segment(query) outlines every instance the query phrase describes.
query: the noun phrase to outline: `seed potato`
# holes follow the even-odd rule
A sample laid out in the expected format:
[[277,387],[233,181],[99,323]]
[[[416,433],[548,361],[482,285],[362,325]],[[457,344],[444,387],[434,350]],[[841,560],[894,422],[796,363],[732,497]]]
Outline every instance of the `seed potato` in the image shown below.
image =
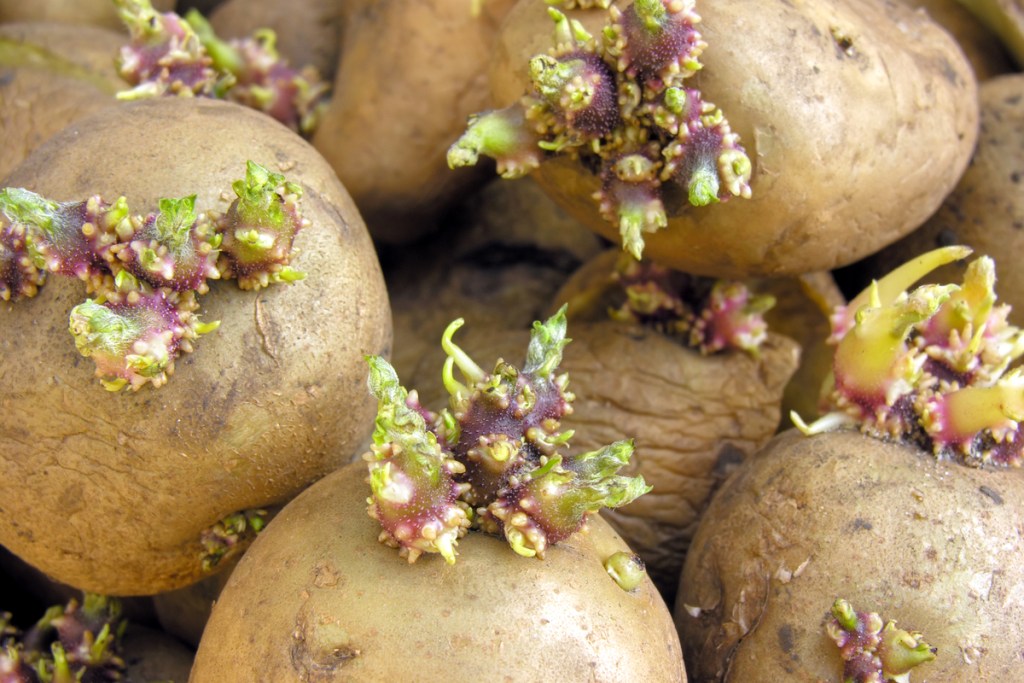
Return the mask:
[[534,682],[543,680],[620,682],[651,681],[677,683],[686,681],[677,639],[663,601],[648,579],[630,593],[617,586],[603,566],[604,559],[628,547],[598,515],[590,518],[590,529],[549,548],[543,560],[517,556],[501,538],[473,531],[459,541],[456,564],[448,566],[439,555],[424,556],[411,565],[376,539],[381,527],[366,514],[366,464],[356,462],[313,485],[285,507],[242,557],[215,605],[197,653],[190,683],[272,680],[277,682],[302,681]]
[[162,388],[110,393],[94,378],[94,362],[80,356],[68,331],[70,309],[87,297],[81,282],[52,275],[37,297],[5,305],[0,330],[0,384],[3,388],[0,432],[0,543],[63,583],[103,594],[150,594],[184,586],[204,577],[200,533],[231,513],[283,502],[346,460],[372,428],[375,405],[365,388],[365,353],[390,353],[391,327],[388,301],[377,257],[357,210],[327,164],[306,142],[270,118],[234,104],[188,98],[166,98],[123,105],[79,121],[38,149],[11,175],[9,182],[63,202],[99,193],[111,201],[123,193],[134,211],[154,211],[158,198],[198,194],[197,207],[225,210],[232,182],[245,174],[246,160],[262,162],[302,186],[304,215],[312,224],[297,234],[294,267],[307,274],[299,283],[243,292],[232,282],[214,282],[209,293],[199,296],[201,318],[222,323],[219,329],[197,340],[195,351],[178,359],[174,376]]
[[[723,111],[753,162],[752,199],[737,198],[702,208],[690,207],[683,188],[663,192],[669,227],[645,235],[644,256],[689,273],[719,277],[780,276],[832,269],[878,250],[922,224],[954,186],[969,160],[977,135],[977,88],[972,70],[955,41],[925,14],[895,3],[864,0],[818,0],[800,3],[768,3],[758,0],[723,3],[698,2],[699,29],[708,45],[701,56],[702,70],[686,82]],[[528,59],[550,48],[554,26],[543,0],[523,0],[508,14],[494,51],[490,80],[496,106],[507,106],[526,93]],[[564,156],[545,160],[534,175],[571,213],[604,236],[619,242],[618,226],[602,218],[592,194],[601,188],[597,175]],[[603,11],[577,10],[568,13],[598,36],[606,18]]]

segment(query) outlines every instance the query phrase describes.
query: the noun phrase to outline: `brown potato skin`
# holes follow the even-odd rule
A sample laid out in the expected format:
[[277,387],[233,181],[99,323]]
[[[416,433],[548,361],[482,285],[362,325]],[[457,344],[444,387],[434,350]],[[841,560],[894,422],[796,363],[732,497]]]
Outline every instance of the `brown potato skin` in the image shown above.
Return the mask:
[[486,72],[497,25],[514,0],[485,0],[480,17],[473,17],[469,0],[361,0],[347,16],[331,103],[313,138],[313,143],[328,160],[357,203],[376,241],[403,245],[436,228],[437,214],[484,177],[481,172],[449,170],[446,159],[447,150],[463,131],[469,115],[490,106]]
[[[824,624],[834,599],[842,597],[862,611],[876,612],[907,630],[920,631],[939,656],[913,670],[910,680],[991,682],[1024,680],[1017,627],[1024,615],[1020,592],[1024,576],[1019,559],[1020,530],[1023,524],[1024,471],[968,468],[935,458],[915,447],[877,440],[849,430],[807,437],[794,430],[782,434],[740,469],[713,499],[691,547],[681,579],[675,615],[692,681],[839,681],[843,668],[838,649],[825,633]],[[686,607],[701,609],[695,618]]]
[[[752,199],[736,199],[700,209],[689,206],[682,191],[665,193],[668,228],[646,236],[645,257],[693,274],[726,277],[797,275],[850,263],[885,246],[922,224],[953,187],[968,161],[977,133],[977,98],[974,74],[955,41],[926,15],[888,1],[845,0],[784,3],[744,0],[699,4],[700,30],[709,46],[702,55],[703,70],[690,83],[722,110],[753,161]],[[553,24],[546,13],[544,0],[524,0],[508,14],[494,52],[490,81],[496,106],[508,105],[525,93],[527,59],[550,47]],[[618,243],[618,226],[601,219],[592,194],[600,188],[598,177],[565,157],[555,157],[534,172],[539,182],[578,219]],[[596,33],[604,23],[604,12],[572,12]],[[852,47],[845,51],[833,34],[852,38]]]
[[0,158],[0,179],[4,178],[37,146],[76,119],[118,103],[113,94],[126,85],[116,72],[114,58],[124,36],[109,29],[88,25],[75,25],[52,22],[21,22],[0,25],[0,140],[4,140]]
[[759,359],[739,351],[703,356],[654,331],[610,321],[576,324],[570,320],[569,335],[574,341],[566,347],[561,371],[570,373],[570,389],[576,396],[572,413],[563,420],[563,428],[576,430],[572,443],[573,452],[587,452],[621,439],[635,439],[636,453],[622,474],[642,474],[654,489],[625,507],[605,512],[605,516],[647,564],[649,574],[671,603],[687,548],[712,492],[730,470],[766,443],[777,429],[782,391],[797,365],[799,350],[793,340],[773,334],[764,342]]
[[308,275],[298,284],[245,292],[230,282],[216,283],[199,300],[202,320],[222,322],[220,329],[196,341],[196,351],[178,359],[174,376],[162,388],[109,394],[96,380],[92,361],[79,355],[67,328],[70,309],[86,298],[82,284],[53,276],[35,298],[4,306],[0,338],[0,379],[4,417],[0,426],[0,544],[64,583],[95,592],[114,594],[151,594],[184,586],[206,576],[200,565],[199,532],[233,511],[282,503],[345,460],[372,427],[375,405],[365,388],[365,354],[389,354],[391,339],[390,313],[380,267],[368,235],[347,193],[312,146],[268,117],[233,104],[211,100],[168,98],[122,105],[76,123],[38,149],[10,177],[10,183],[62,201],[98,193],[112,199],[123,193],[134,211],[152,210],[159,198],[198,194],[197,207],[226,209],[230,183],[241,176],[249,158],[285,173],[304,189],[303,210],[312,225],[297,235],[294,266]]
[[[866,287],[872,278],[877,278],[914,257],[937,247],[958,244],[973,247],[976,256],[987,255],[995,260],[997,277],[996,288],[1000,301],[1012,305],[1009,320],[1017,326],[1024,324],[1024,271],[1019,266],[1019,255],[1024,253],[1024,119],[1024,74],[1012,74],[994,78],[982,84],[979,90],[981,105],[981,125],[978,143],[970,164],[955,188],[925,224],[904,238],[848,270],[857,287]],[[960,282],[968,260],[934,270],[924,281],[933,282]]]
[[[89,24],[124,31],[124,27],[111,0],[33,0],[29,2],[22,0],[0,0],[0,22],[29,21],[55,21],[74,25]],[[151,4],[159,11],[174,11],[176,0],[151,0]],[[119,45],[115,44],[110,47],[115,53]]]
[[243,556],[216,603],[198,651],[190,682],[312,681],[523,682],[550,681],[585,682],[686,681],[678,641],[662,599],[648,579],[631,593],[620,589],[601,566],[605,558],[628,547],[599,517],[592,520],[589,530],[548,549],[544,560],[518,557],[501,538],[473,531],[459,541],[457,563],[448,566],[439,555],[426,555],[410,565],[396,551],[378,542],[379,525],[366,514],[366,464],[355,462],[316,483],[287,505]]

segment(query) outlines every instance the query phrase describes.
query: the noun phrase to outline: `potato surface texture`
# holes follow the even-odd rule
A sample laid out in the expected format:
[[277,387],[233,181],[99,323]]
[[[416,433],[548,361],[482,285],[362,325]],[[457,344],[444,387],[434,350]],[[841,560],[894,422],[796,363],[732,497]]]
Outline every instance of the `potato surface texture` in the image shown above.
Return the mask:
[[385,243],[406,244],[434,229],[437,213],[450,205],[476,181],[476,173],[452,173],[445,160],[447,147],[459,136],[467,116],[488,105],[489,95],[486,73],[498,23],[514,0],[485,0],[478,16],[472,13],[473,3],[462,0],[373,0],[361,0],[346,12],[341,51],[330,103],[312,141],[331,164],[356,201],[374,238]]
[[113,64],[117,48],[124,36],[109,29],[86,25],[75,26],[57,22],[20,22],[0,25],[0,137],[3,153],[0,157],[0,181],[13,170],[34,148],[75,120],[100,109],[118,104],[113,94],[124,85]]
[[[54,21],[74,25],[89,24],[117,30],[124,28],[112,0],[0,0],[0,22],[27,21]],[[151,0],[151,4],[159,11],[174,11],[176,0]],[[112,53],[116,53],[118,45],[111,45]]]
[[198,651],[190,683],[245,681],[404,681],[457,683],[562,681],[566,683],[655,681],[667,683],[686,681],[678,641],[663,601],[648,579],[632,592],[623,591],[607,574],[601,562],[627,546],[598,516],[591,519],[590,529],[548,549],[544,560],[517,556],[501,538],[473,531],[459,541],[457,563],[448,566],[439,555],[424,556],[411,565],[376,540],[381,527],[366,515],[366,466],[357,462],[321,480],[288,504],[244,555],[217,601]]
[[[1013,307],[1009,314],[1009,320],[1018,326],[1024,324],[1024,273],[1018,265],[1019,255],[1024,252],[1024,198],[1020,184],[1024,174],[1024,74],[1010,74],[988,80],[980,86],[981,126],[978,143],[969,166],[954,189],[935,213],[921,228],[850,269],[862,276],[861,286],[867,286],[871,277],[879,277],[901,263],[935,248],[951,244],[965,244],[977,253],[991,256],[996,261],[997,287],[1000,299]],[[967,262],[958,262],[935,270],[924,279],[929,282],[955,282],[962,278]]]
[[1019,560],[1024,480],[1021,470],[972,469],[937,459],[922,450],[845,431],[807,437],[791,429],[746,463],[712,500],[694,539],[680,583],[676,616],[692,681],[840,681],[844,667],[838,650],[823,626],[837,597],[896,621],[899,628],[918,632],[938,651],[936,659],[912,670],[910,681],[991,683],[1024,680],[1017,626],[1024,617],[1023,574]]
[[[703,19],[697,26],[708,45],[701,56],[702,70],[686,82],[723,111],[753,163],[752,199],[735,199],[698,209],[688,204],[685,189],[666,186],[662,194],[669,226],[645,236],[644,257],[693,274],[732,278],[799,274],[850,263],[898,239],[922,223],[952,189],[968,161],[977,133],[977,88],[972,70],[954,40],[925,14],[891,2],[844,0],[786,3],[743,0],[735,2],[698,2],[696,9]],[[507,106],[527,92],[527,60],[551,47],[553,25],[543,0],[523,0],[507,16],[492,58],[491,84],[496,106]],[[601,218],[593,193],[601,188],[599,176],[566,157],[553,157],[534,172],[538,181],[571,213],[604,236],[619,242],[618,226]],[[606,19],[603,11],[569,11],[597,36]]]
[[378,261],[363,223],[341,184],[311,146],[270,118],[236,105],[210,100],[168,98],[123,105],[82,120],[41,146],[8,180],[61,202],[99,194],[112,200],[123,194],[135,212],[155,211],[158,198],[198,194],[197,207],[226,210],[232,181],[244,176],[247,159],[284,174],[303,189],[302,212],[312,223],[297,234],[292,265],[307,274],[303,281],[254,291],[240,291],[234,282],[211,282],[211,292],[198,297],[203,321],[221,321],[219,329],[196,340],[194,352],[179,357],[171,380],[161,388],[111,394],[95,379],[93,361],[80,356],[67,326],[70,309],[87,298],[82,282],[51,275],[37,297],[4,306],[0,338],[0,407],[0,543],[58,580],[89,591],[112,594],[151,594],[183,586],[202,578],[200,532],[230,513],[285,501],[341,463],[372,428],[375,403],[366,391],[364,354],[390,352],[391,316]]

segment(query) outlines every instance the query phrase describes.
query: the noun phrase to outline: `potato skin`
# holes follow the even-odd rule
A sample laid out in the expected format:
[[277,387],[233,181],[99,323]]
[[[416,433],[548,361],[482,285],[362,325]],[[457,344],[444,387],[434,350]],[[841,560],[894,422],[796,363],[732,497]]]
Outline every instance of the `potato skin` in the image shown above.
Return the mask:
[[[125,30],[112,0],[33,0],[29,3],[22,0],[0,0],[0,22],[29,21],[54,21],[74,25],[89,24],[116,30]],[[159,11],[174,11],[176,0],[151,0],[152,5]],[[115,44],[110,46],[114,53],[119,46]]]
[[390,312],[380,268],[364,225],[341,184],[312,146],[268,117],[234,104],[210,100],[169,98],[126,104],[77,122],[37,150],[9,177],[11,183],[59,200],[125,194],[135,211],[153,210],[159,197],[198,194],[197,207],[226,209],[230,182],[242,176],[248,159],[282,170],[304,189],[303,212],[313,224],[297,235],[294,266],[308,276],[293,286],[276,286],[255,292],[216,282],[199,300],[202,319],[222,321],[220,329],[198,340],[195,352],[181,357],[166,387],[110,394],[95,380],[93,362],[80,356],[68,331],[68,313],[86,297],[82,283],[52,276],[36,298],[4,306],[0,338],[0,382],[4,417],[0,425],[0,543],[63,583],[105,594],[150,594],[180,587],[201,579],[199,532],[233,511],[283,502],[345,460],[372,427],[375,405],[365,388],[365,354],[389,354],[391,338]]
[[1017,627],[1024,615],[1020,591],[1024,578],[1019,557],[1024,471],[973,469],[938,460],[918,449],[846,431],[806,437],[793,430],[783,433],[739,470],[714,498],[700,526],[686,562],[675,612],[692,681],[838,680],[843,669],[838,649],[826,635],[823,625],[835,598],[846,598],[859,610],[876,612],[907,630],[922,632],[927,643],[938,648],[938,657],[913,672],[910,680],[990,682],[1024,680]]
[[[970,164],[955,188],[924,225],[899,241],[844,271],[844,276],[852,280],[850,287],[866,287],[872,278],[880,277],[897,266],[920,254],[940,246],[960,244],[972,247],[977,255],[989,255],[996,261],[997,289],[1000,300],[1013,306],[1008,319],[1015,325],[1024,325],[1024,271],[1019,266],[1019,255],[1024,253],[1024,193],[1020,190],[1024,172],[1024,74],[1013,74],[994,78],[982,84],[979,90],[981,106],[981,125],[979,139]],[[938,268],[924,279],[929,282],[961,282],[967,261]]]
[[347,10],[341,53],[334,83],[332,100],[312,140],[328,160],[357,203],[375,240],[390,244],[406,244],[436,228],[437,215],[484,175],[470,171],[452,172],[446,162],[447,148],[460,136],[469,115],[488,107],[487,67],[497,25],[514,0],[485,0],[480,17],[471,15],[471,3],[464,0],[358,0],[355,11]]
[[[688,206],[684,192],[665,192],[668,228],[646,236],[644,256],[690,273],[721,277],[796,275],[849,263],[883,247],[922,224],[954,186],[969,158],[977,133],[977,98],[974,74],[955,41],[924,14],[894,3],[871,0],[815,0],[798,3],[743,0],[699,3],[700,29],[709,46],[702,55],[703,70],[691,80],[707,99],[721,108],[753,161],[752,196],[698,209]],[[525,93],[527,58],[549,48],[553,29],[543,0],[523,0],[507,17],[494,52],[490,79],[496,106],[508,105]],[[601,186],[596,175],[564,157],[555,157],[534,172],[539,182],[572,214],[598,232],[618,242],[618,227],[601,218],[592,195]],[[604,22],[604,12],[573,11],[595,33]]]
[[681,655],[667,609],[649,580],[629,594],[615,584],[601,565],[605,558],[627,546],[600,518],[592,519],[590,530],[548,549],[544,560],[516,556],[502,539],[474,531],[459,541],[457,562],[449,566],[437,555],[424,556],[411,565],[376,540],[380,526],[366,515],[366,464],[355,462],[316,483],[287,505],[243,556],[216,603],[198,651],[190,682],[310,681],[531,682],[545,680],[575,682],[686,681]]
[[100,109],[118,104],[113,94],[126,85],[117,73],[114,64],[117,47],[124,39],[123,35],[101,27],[50,22],[21,22],[0,25],[0,138],[3,142],[3,152],[0,156],[0,179],[4,178],[37,146],[75,120]]

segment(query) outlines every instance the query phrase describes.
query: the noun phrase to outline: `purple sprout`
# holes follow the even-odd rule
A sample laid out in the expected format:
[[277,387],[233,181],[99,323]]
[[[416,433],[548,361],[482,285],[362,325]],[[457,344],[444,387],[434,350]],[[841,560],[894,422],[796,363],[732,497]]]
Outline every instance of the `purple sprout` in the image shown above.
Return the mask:
[[648,326],[706,355],[737,348],[755,355],[767,336],[767,323],[762,316],[776,304],[773,296],[755,295],[741,282],[702,278],[666,268],[653,263],[637,261],[627,254],[621,254],[612,277],[619,283],[625,295],[625,303],[610,312],[613,319]]
[[265,29],[256,32],[250,37],[225,41],[218,37],[209,23],[194,7],[185,15],[185,20],[197,34],[204,48],[211,57],[213,66],[220,74],[231,77],[222,95],[227,99],[265,113],[295,131],[308,136],[314,131],[326,107],[329,87],[320,77],[315,68],[308,67],[298,70],[290,66],[278,53],[276,47],[276,35],[273,30]]
[[207,214],[197,215],[195,208],[196,194],[179,199],[159,199],[159,212],[143,218],[137,217],[132,221],[132,232],[121,237],[122,241],[111,249],[121,266],[138,279],[155,288],[163,287],[177,292],[195,291],[201,294],[208,291],[207,279],[220,279],[220,272],[216,266],[222,236],[215,231],[215,227]]
[[920,633],[907,631],[897,628],[894,621],[884,622],[877,613],[856,612],[847,600],[837,599],[833,605],[830,618],[825,625],[827,634],[839,648],[844,665],[842,681],[850,683],[909,683],[909,673],[914,667],[935,659],[937,650],[923,641]]
[[[149,291],[143,289],[127,288],[96,299],[89,299],[73,308],[70,314],[69,328],[81,355],[92,359],[96,365],[96,373],[104,387],[111,391],[127,388],[137,390],[149,382],[158,387],[164,384],[173,372],[175,359],[182,353],[192,352],[192,340],[215,329],[219,323],[203,324],[194,313],[198,306],[191,292],[181,294],[160,289]],[[119,281],[134,279],[129,276]]]
[[284,282],[291,283],[303,278],[304,274],[290,267],[294,237],[299,230],[309,224],[302,218],[298,205],[302,192],[299,186],[286,180],[283,175],[274,173],[254,162],[248,161],[245,179],[232,183],[236,197],[216,227],[222,237],[219,267],[224,278],[236,278],[241,289],[258,289],[272,283]]
[[213,61],[207,53],[194,29],[174,12],[164,13],[156,11],[148,0],[114,0],[119,16],[129,31],[131,42],[121,49],[118,61],[118,74],[134,87],[117,95],[122,99],[136,99],[167,95],[194,96],[212,96],[222,76],[212,67]]
[[424,552],[441,554],[449,564],[454,564],[457,542],[469,529],[472,510],[461,498],[469,486],[455,480],[465,469],[459,462],[443,451],[435,434],[431,432],[419,411],[407,405],[409,395],[400,384],[393,368],[381,357],[369,357],[370,371],[368,382],[371,392],[378,399],[378,412],[371,451],[363,457],[368,463],[371,492],[369,514],[381,524],[380,541],[396,548],[411,564]]
[[24,224],[7,220],[5,216],[0,218],[0,301],[14,301],[34,296],[45,282],[46,271],[37,267],[29,248],[28,239],[29,231]]
[[[109,286],[112,282],[109,264],[111,247],[117,242],[119,233],[129,228],[129,210],[123,196],[110,205],[98,197],[76,202],[54,202],[24,188],[0,188],[0,211],[12,227],[4,230],[5,235],[11,235],[10,243],[20,245],[15,247],[16,261],[20,273],[30,273],[32,269],[83,279],[90,293]],[[39,285],[42,281],[38,274],[29,278]],[[31,267],[23,261],[24,255],[31,257]]]

